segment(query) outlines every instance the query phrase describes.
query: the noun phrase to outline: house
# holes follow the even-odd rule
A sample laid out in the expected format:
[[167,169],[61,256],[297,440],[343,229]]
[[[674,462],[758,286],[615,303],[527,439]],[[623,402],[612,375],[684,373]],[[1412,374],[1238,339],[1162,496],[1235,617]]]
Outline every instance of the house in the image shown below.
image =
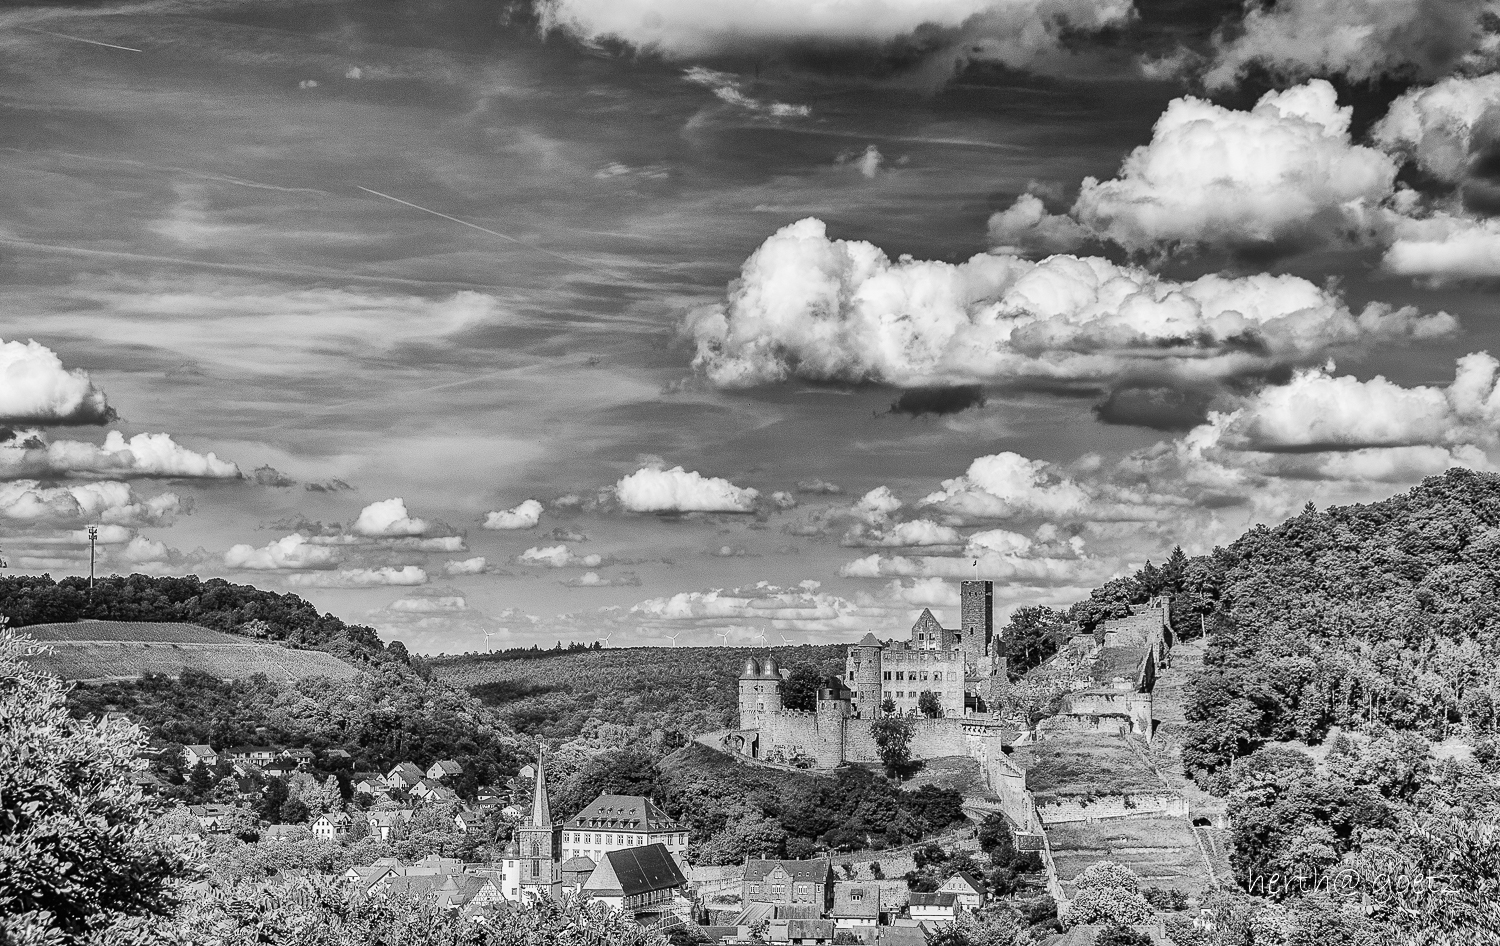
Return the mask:
[[410,790],[425,778],[425,773],[411,762],[402,762],[391,769],[385,776],[388,786],[395,789]]
[[311,764],[315,758],[314,754],[310,749],[302,748],[296,749],[282,749],[278,757],[299,764]]
[[588,857],[598,863],[603,855],[609,851],[662,844],[676,860],[680,870],[684,862],[687,845],[687,827],[673,820],[647,797],[602,794],[562,826],[562,859],[580,855]]
[[427,803],[437,805],[458,801],[457,793],[434,779],[424,778],[410,788],[410,794],[415,798]]
[[263,828],[260,833],[260,839],[261,843],[287,842],[300,840],[306,835],[306,830],[303,825],[274,824]]
[[579,855],[565,860],[561,865],[561,880],[564,892],[578,895],[584,883],[592,873],[597,865],[592,859]]
[[440,760],[432,764],[426,772],[427,778],[441,781],[462,775],[463,769],[461,765],[455,761],[449,760]]
[[472,906],[477,908],[502,900],[498,886],[491,878],[470,873],[455,872],[451,873],[419,874],[389,878],[388,890],[391,895],[408,896],[421,899],[430,898],[440,910],[459,910]]
[[398,809],[396,810],[381,810],[366,812],[366,818],[370,835],[383,840],[389,840],[394,830],[410,821],[414,813],[414,809]]
[[529,780],[534,779],[536,775],[536,767],[529,763],[521,767],[516,778]]
[[980,909],[987,899],[987,891],[981,880],[971,872],[957,872],[938,888],[938,893],[952,893],[956,895],[961,909],[970,910]]
[[454,816],[454,821],[459,830],[466,834],[477,833],[484,829],[486,818],[482,812],[464,809],[456,812]]
[[834,884],[833,903],[828,912],[828,917],[833,920],[837,930],[846,930],[867,941],[879,924],[881,891],[879,885],[857,881],[842,881]]
[[767,940],[774,943],[807,944],[817,944],[832,943],[837,933],[834,921],[822,918],[822,906],[817,904],[774,904],[772,908],[772,913],[767,922],[766,933]]
[[341,811],[332,811],[322,815],[313,822],[311,829],[313,836],[323,840],[341,840],[347,836],[351,821],[350,816]]
[[794,944],[798,946],[813,946],[813,944],[830,944],[834,942],[836,935],[835,921],[827,919],[792,919],[779,926],[773,922],[768,931],[768,939],[772,942]]
[[212,768],[216,766],[219,758],[218,753],[209,746],[201,745],[188,745],[183,747],[183,759],[185,768],[191,769],[202,763],[207,768]]
[[834,875],[829,858],[817,858],[805,860],[780,860],[747,858],[742,876],[741,889],[742,903],[747,905],[754,902],[781,903],[812,903],[825,910],[833,904]]
[[686,879],[665,844],[655,844],[606,852],[582,886],[582,893],[640,921],[652,922],[672,912],[673,901],[679,897],[686,884]]
[[956,921],[961,911],[957,894],[948,892],[918,893],[914,892],[910,895],[909,910],[911,918],[918,921],[929,929],[940,924],[949,924]]
[[223,753],[231,763],[249,763],[258,766],[263,766],[275,760],[278,752],[270,746],[240,745],[225,749]]
[[222,830],[222,824],[240,810],[232,806],[216,804],[190,806],[188,811],[197,820],[205,832],[214,832]]
[[352,789],[357,794],[373,798],[389,798],[389,790],[383,779],[361,779],[352,783]]
[[330,749],[323,752],[324,761],[327,766],[333,768],[339,768],[352,764],[353,757],[350,753],[342,749]]
[[926,946],[928,938],[926,932],[919,926],[886,926],[877,928],[876,933],[875,946]]
[[299,771],[299,764],[289,759],[278,759],[261,766],[261,771],[267,776],[284,779]]

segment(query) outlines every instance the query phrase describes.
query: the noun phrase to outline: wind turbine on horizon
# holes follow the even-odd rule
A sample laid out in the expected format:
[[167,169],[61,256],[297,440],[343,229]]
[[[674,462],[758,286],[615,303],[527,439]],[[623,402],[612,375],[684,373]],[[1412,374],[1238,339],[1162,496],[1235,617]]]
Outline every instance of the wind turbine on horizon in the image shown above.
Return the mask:
[[492,653],[493,649],[491,643],[492,632],[487,629],[482,630],[486,643],[486,651]]
[[671,641],[671,647],[677,647],[677,640],[685,631],[680,630],[675,634],[664,634],[664,636]]
[[616,633],[618,629],[612,631],[608,634],[602,636],[602,647],[608,647],[611,637]]
[[728,646],[728,639],[731,632],[730,630],[717,631],[717,629],[714,633],[718,636],[720,636],[723,642],[723,646]]

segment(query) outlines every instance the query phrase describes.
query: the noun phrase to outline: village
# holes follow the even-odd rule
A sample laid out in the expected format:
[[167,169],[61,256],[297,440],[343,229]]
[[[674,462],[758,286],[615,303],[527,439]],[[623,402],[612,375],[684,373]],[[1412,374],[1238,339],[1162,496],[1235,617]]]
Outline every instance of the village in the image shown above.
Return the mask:
[[[161,830],[184,854],[205,858],[217,838],[234,837],[264,867],[266,886],[330,885],[352,896],[418,898],[480,922],[494,904],[572,898],[598,902],[680,943],[922,944],[967,917],[978,917],[998,894],[985,877],[994,867],[1016,866],[1059,918],[1091,919],[1077,910],[1111,883],[1150,908],[1185,910],[1228,875],[1221,839],[1222,803],[1162,775],[1157,763],[1169,749],[1173,721],[1154,718],[1153,693],[1174,680],[1167,604],[1156,600],[1073,640],[1017,683],[1007,682],[989,607],[989,582],[965,582],[964,628],[948,630],[924,612],[908,640],[879,642],[871,635],[849,647],[846,674],[826,681],[814,713],[780,709],[781,672],[772,659],[748,659],[741,676],[738,728],[699,736],[695,742],[753,769],[817,771],[880,761],[871,722],[891,718],[908,728],[913,765],[962,766],[982,773],[983,787],[964,798],[969,825],[905,848],[797,858],[746,855],[740,864],[693,864],[689,828],[644,795],[600,794],[573,815],[555,819],[545,750],[501,784],[477,786],[452,759],[411,759],[382,772],[352,770],[349,752],[259,745],[184,745],[177,765],[208,801],[180,807],[160,819]],[[339,851],[340,871],[278,866],[278,851],[313,841]],[[1159,918],[1146,908],[1131,918],[1143,937],[1161,929]],[[953,710],[923,713],[917,689],[928,703],[938,688]],[[1039,705],[1054,711],[1035,719]]]

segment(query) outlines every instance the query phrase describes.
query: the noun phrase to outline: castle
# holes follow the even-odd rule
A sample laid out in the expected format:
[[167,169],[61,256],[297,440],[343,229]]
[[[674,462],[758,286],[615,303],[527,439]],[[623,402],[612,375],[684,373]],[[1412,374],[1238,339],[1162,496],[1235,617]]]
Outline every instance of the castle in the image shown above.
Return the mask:
[[[871,633],[849,648],[844,676],[819,690],[814,710],[787,710],[782,703],[782,672],[773,657],[747,658],[739,679],[739,728],[723,737],[727,749],[764,760],[830,769],[846,762],[875,762],[879,759],[871,724],[883,715],[913,715],[912,754],[917,758],[975,754],[970,744],[997,723],[989,709],[995,684],[1006,681],[1003,643],[994,633],[992,581],[964,581],[961,587],[961,626],[956,629],[945,628],[925,609],[911,629],[909,640],[881,641]],[[939,716],[916,718],[924,692],[937,700]]]
[[[768,762],[823,769],[880,761],[872,724],[884,715],[904,715],[912,721],[911,754],[917,759],[967,755],[983,761],[997,749],[995,738],[1007,743],[1027,739],[1032,723],[999,705],[1009,688],[1002,639],[994,633],[994,583],[975,580],[961,583],[960,628],[945,628],[925,609],[912,627],[909,640],[881,641],[871,633],[848,648],[844,676],[819,689],[813,710],[787,710],[782,699],[783,672],[773,657],[747,658],[739,678],[739,727],[721,736],[724,749]],[[1065,696],[1060,714],[1046,721],[1050,729],[1107,729],[1151,738],[1151,688],[1170,647],[1166,602],[1158,599],[1124,620],[1107,622],[1101,641],[1088,634],[1070,643],[1048,664],[1047,675]],[[929,718],[921,709],[924,693],[936,700],[937,714]],[[1076,661],[1072,678],[1058,672]]]

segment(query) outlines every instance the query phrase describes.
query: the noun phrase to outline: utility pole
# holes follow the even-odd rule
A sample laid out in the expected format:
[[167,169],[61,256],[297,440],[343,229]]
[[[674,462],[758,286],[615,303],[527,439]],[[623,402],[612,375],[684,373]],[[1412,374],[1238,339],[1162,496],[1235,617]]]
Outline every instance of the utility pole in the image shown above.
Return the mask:
[[90,571],[89,586],[91,593],[94,587],[95,567],[95,550],[98,531],[97,526],[91,524],[87,530],[90,543]]

